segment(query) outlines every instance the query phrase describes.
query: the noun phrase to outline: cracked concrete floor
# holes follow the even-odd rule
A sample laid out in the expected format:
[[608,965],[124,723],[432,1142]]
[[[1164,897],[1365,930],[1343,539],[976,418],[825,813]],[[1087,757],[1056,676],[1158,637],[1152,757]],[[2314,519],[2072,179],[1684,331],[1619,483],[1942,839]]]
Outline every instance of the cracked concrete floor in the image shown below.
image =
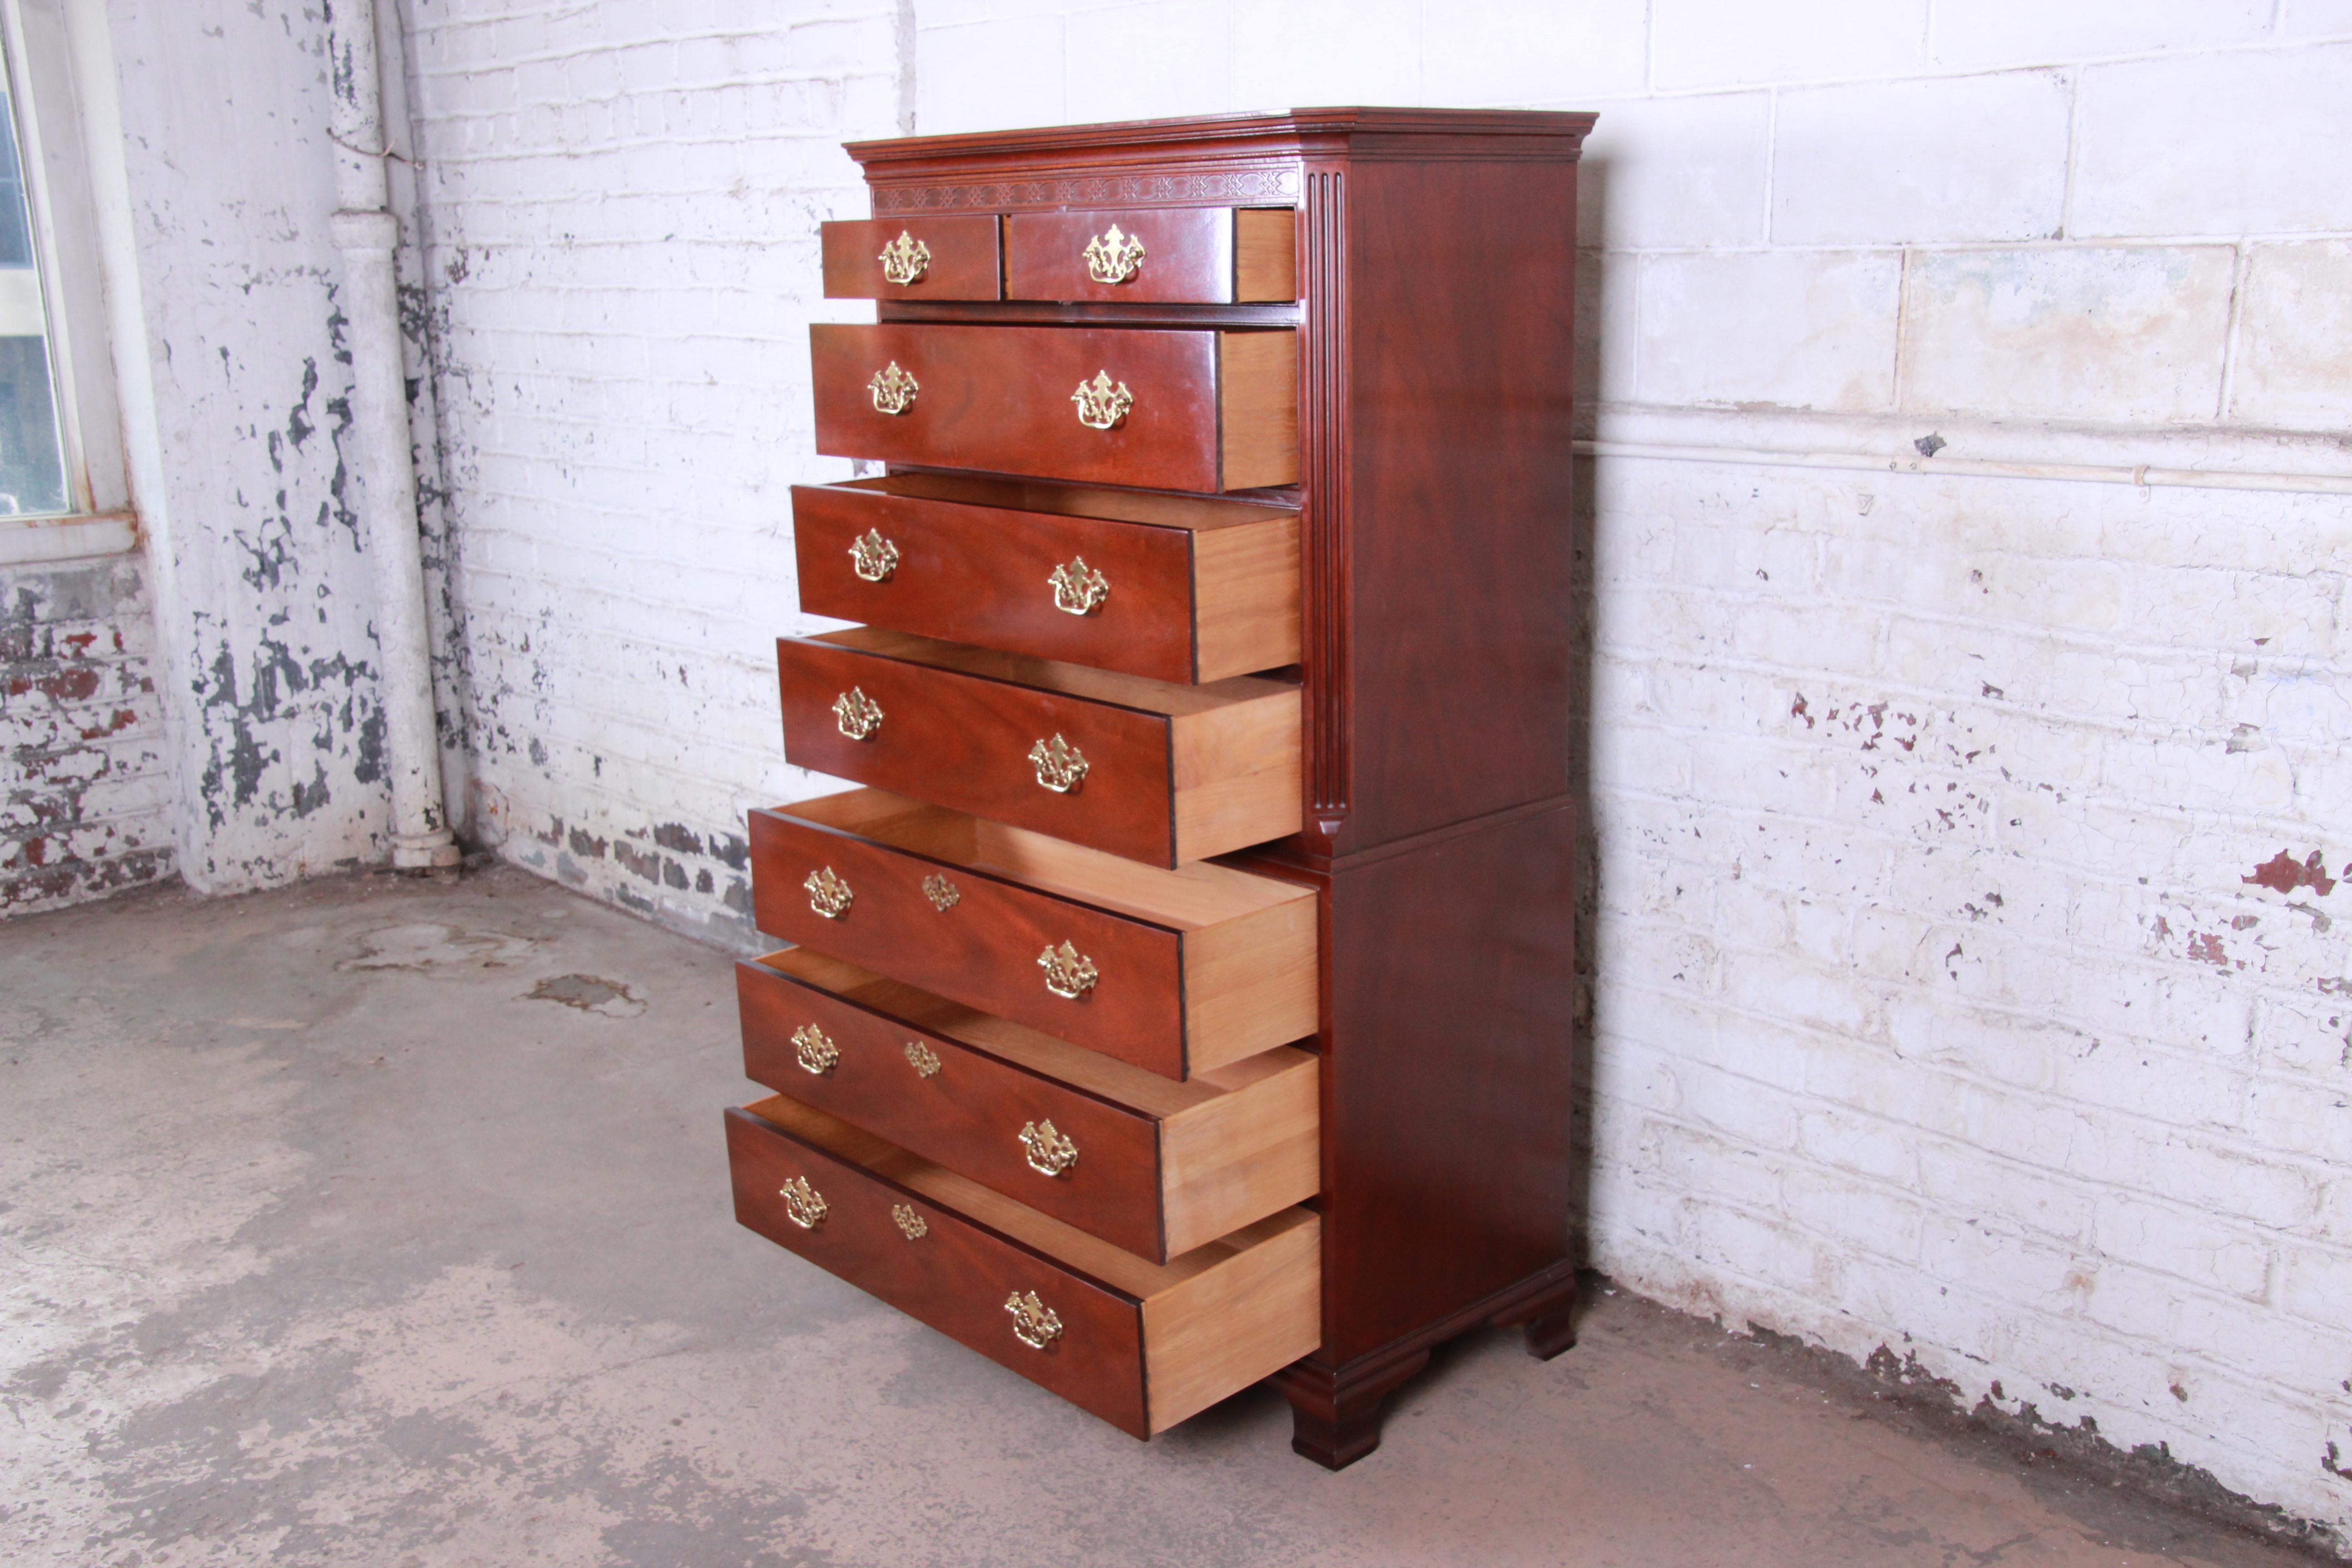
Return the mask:
[[1497,1333],[1457,1344],[1397,1403],[1380,1454],[1335,1477],[1289,1455],[1280,1400],[1254,1390],[1144,1447],[732,1226],[719,1108],[754,1097],[739,1072],[729,959],[507,868],[449,887],[354,877],[217,902],[167,889],[0,926],[0,1558],[17,1565],[370,1564],[931,1565],[1349,1564],[2285,1564],[2307,1560],[1931,1434],[1897,1413],[1808,1382],[1799,1363],[1622,1294],[1597,1300],[1578,1349],[1544,1366]]

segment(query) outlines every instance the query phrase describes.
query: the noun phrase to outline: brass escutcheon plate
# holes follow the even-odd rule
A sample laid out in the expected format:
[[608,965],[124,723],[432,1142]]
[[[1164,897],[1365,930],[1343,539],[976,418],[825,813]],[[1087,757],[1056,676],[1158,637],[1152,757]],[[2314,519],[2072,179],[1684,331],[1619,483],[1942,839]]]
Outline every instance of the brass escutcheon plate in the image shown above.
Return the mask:
[[1099,570],[1089,568],[1081,556],[1076,556],[1072,562],[1057,566],[1048,578],[1056,609],[1072,616],[1086,616],[1098,610],[1109,595],[1110,585],[1107,577]]
[[814,1075],[822,1076],[829,1072],[839,1061],[838,1047],[813,1022],[801,1026],[791,1037],[798,1064],[803,1069]]
[[1034,1291],[1023,1292],[1016,1291],[1008,1296],[1003,1309],[1013,1318],[1013,1331],[1023,1343],[1039,1351],[1046,1350],[1062,1336],[1064,1330],[1058,1315],[1046,1306]]
[[926,243],[913,237],[909,231],[902,230],[900,236],[887,245],[878,256],[886,281],[902,287],[910,286],[919,281],[926,274],[931,257]]
[[1108,431],[1122,424],[1136,404],[1134,396],[1124,382],[1114,384],[1106,370],[1099,372],[1091,383],[1082,381],[1072,396],[1080,423],[1090,428]]
[[1115,223],[1107,232],[1092,237],[1082,252],[1091,279],[1098,284],[1112,285],[1126,283],[1138,275],[1146,257],[1145,244],[1136,236],[1124,234]]
[[893,361],[873,377],[868,384],[873,405],[877,412],[889,416],[902,416],[914,406],[919,389],[917,380]]
[[1066,999],[1078,1000],[1091,991],[1098,981],[1098,971],[1091,959],[1078,952],[1069,942],[1066,941],[1057,947],[1047,946],[1037,962],[1045,975],[1045,984],[1050,992]]
[[840,694],[832,708],[839,732],[847,739],[866,742],[877,733],[885,717],[883,710],[857,688],[854,686],[850,690]]
[[1039,1173],[1051,1177],[1059,1177],[1075,1166],[1080,1152],[1075,1142],[1055,1129],[1051,1119],[1038,1122],[1028,1122],[1018,1135],[1029,1166]]
[[803,884],[809,896],[812,910],[824,918],[836,921],[844,918],[853,906],[854,895],[850,887],[829,865],[811,873]]
[[855,574],[863,581],[873,584],[887,583],[894,574],[900,558],[898,547],[874,529],[855,542],[847,552],[851,557]]

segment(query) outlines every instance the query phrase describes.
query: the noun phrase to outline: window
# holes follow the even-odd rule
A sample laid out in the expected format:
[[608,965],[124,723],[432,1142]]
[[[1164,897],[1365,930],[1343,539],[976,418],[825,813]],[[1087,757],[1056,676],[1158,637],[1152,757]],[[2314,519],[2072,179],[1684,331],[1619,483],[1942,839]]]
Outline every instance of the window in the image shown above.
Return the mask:
[[63,433],[52,367],[47,321],[16,118],[16,95],[0,83],[0,515],[56,514],[75,510],[67,486]]
[[[115,75],[106,28],[106,0],[0,0],[0,564],[131,551],[138,544],[110,315],[117,306],[132,327],[140,321],[135,258],[128,236],[128,193],[122,183]],[[122,237],[112,246],[101,245],[102,216],[118,210]],[[136,365],[144,333],[133,330],[129,341]]]

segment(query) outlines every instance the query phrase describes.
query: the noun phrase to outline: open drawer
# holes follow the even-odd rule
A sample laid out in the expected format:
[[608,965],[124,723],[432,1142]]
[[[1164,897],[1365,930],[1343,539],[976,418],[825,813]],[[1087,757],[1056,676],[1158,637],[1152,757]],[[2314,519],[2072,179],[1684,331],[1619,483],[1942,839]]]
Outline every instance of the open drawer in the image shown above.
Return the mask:
[[1281,1047],[1181,1083],[802,948],[737,964],[746,1075],[1139,1256],[1163,1261],[1315,1195],[1319,1184],[1318,1064],[1312,1053]]
[[749,815],[755,923],[762,931],[1176,1079],[1313,1036],[1318,1026],[1317,899],[1312,889],[1213,863],[1158,868],[876,790],[858,790]]
[[1152,1436],[1316,1351],[1320,1342],[1320,1221],[1311,1212],[1291,1208],[1163,1264],[1150,1263],[782,1095],[726,1114],[736,1215],[740,1223],[1138,1437]]

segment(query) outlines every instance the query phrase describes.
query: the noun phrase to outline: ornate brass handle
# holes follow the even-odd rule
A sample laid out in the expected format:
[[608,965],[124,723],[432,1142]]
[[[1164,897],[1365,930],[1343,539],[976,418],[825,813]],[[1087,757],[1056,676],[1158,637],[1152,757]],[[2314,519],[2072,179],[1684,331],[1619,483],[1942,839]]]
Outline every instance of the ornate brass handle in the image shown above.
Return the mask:
[[913,407],[919,389],[916,379],[892,361],[870,380],[869,386],[873,405],[877,411],[888,416],[904,415]]
[[828,1205],[804,1176],[795,1175],[780,1189],[780,1195],[784,1201],[787,1217],[801,1228],[813,1230],[824,1222],[829,1213]]
[[1108,598],[1111,584],[1099,570],[1089,568],[1080,555],[1070,563],[1057,566],[1048,578],[1056,609],[1080,617],[1095,613]]
[[928,1223],[910,1205],[898,1205],[893,1206],[891,1213],[894,1223],[908,1241],[916,1241],[928,1234]]
[[869,740],[877,732],[885,716],[884,711],[857,688],[854,686],[849,691],[840,694],[832,708],[839,732],[846,738],[857,741]]
[[1045,1351],[1064,1333],[1063,1325],[1057,1315],[1044,1304],[1035,1293],[1016,1291],[1008,1296],[1003,1309],[1013,1318],[1013,1332],[1022,1342],[1035,1350]]
[[943,876],[934,874],[924,878],[921,887],[928,900],[938,912],[945,912],[961,903],[961,893],[956,884]]
[[1059,1177],[1076,1165],[1080,1153],[1075,1142],[1058,1131],[1049,1119],[1043,1121],[1026,1123],[1018,1137],[1025,1152],[1026,1162],[1032,1169],[1048,1177]]
[[804,1070],[814,1075],[822,1076],[829,1072],[839,1061],[838,1047],[814,1022],[796,1030],[790,1039],[795,1047],[798,1065]]
[[824,918],[836,921],[844,918],[853,906],[854,895],[850,887],[829,865],[811,873],[803,885],[808,894],[812,910]]
[[1087,774],[1088,765],[1080,750],[1069,744],[1058,731],[1049,741],[1039,740],[1026,755],[1034,767],[1037,783],[1051,792],[1066,795],[1076,791]]
[[1124,382],[1114,384],[1106,371],[1100,371],[1091,383],[1082,381],[1072,396],[1081,424],[1097,430],[1109,430],[1120,425],[1133,408],[1135,399]]
[[1081,998],[1095,987],[1099,973],[1091,959],[1078,952],[1066,940],[1058,948],[1048,946],[1038,960],[1047,989],[1057,996],[1074,1000]]
[[938,1074],[941,1066],[940,1059],[933,1050],[922,1042],[910,1040],[903,1047],[903,1054],[919,1077],[927,1079]]
[[1129,281],[1138,275],[1146,255],[1145,246],[1139,237],[1124,234],[1115,223],[1106,233],[1091,237],[1082,253],[1090,278],[1098,284],[1116,285]]
[[912,237],[910,232],[903,230],[901,235],[886,246],[878,257],[886,281],[902,287],[910,286],[921,279],[927,271],[931,257],[927,245]]
[[885,583],[891,578],[899,561],[899,552],[894,543],[880,534],[878,530],[869,530],[866,534],[854,542],[847,552],[852,558],[854,574],[861,580],[874,584]]

